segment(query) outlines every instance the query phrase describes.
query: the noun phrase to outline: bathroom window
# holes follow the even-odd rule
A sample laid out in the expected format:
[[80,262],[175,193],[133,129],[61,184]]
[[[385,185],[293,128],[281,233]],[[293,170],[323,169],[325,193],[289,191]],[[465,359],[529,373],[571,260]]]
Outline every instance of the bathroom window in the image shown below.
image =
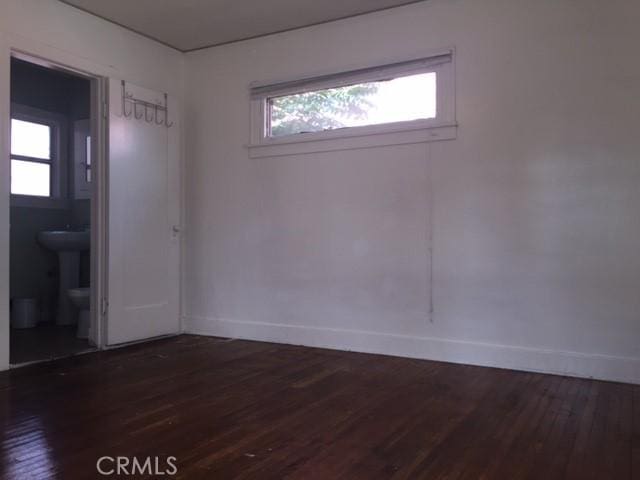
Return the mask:
[[[377,135],[455,125],[454,104],[453,51],[445,51],[444,53],[424,58],[313,77],[275,83],[261,84],[253,83],[251,90],[253,117],[251,147],[272,146],[285,143],[322,141],[348,137]],[[324,149],[328,143],[311,145],[313,149]],[[391,144],[399,138],[390,135],[388,140]]]
[[47,197],[51,197],[52,132],[52,127],[44,124],[12,118],[11,123],[11,193],[14,194]]
[[11,184],[12,204],[20,206],[57,206],[62,195],[63,187],[60,172],[60,145],[61,132],[64,123],[60,115],[14,104],[12,106],[10,146],[11,170]]

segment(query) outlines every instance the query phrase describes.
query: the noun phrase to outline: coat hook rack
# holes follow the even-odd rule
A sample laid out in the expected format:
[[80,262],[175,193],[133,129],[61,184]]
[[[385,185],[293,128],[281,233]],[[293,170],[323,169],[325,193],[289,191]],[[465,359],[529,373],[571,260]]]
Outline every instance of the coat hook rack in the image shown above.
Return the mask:
[[154,103],[136,98],[131,93],[126,91],[126,86],[125,81],[121,81],[122,91],[122,115],[126,118],[134,118],[137,120],[143,120],[148,123],[169,128],[175,123],[168,121],[168,95],[164,93],[164,104],[160,103]]

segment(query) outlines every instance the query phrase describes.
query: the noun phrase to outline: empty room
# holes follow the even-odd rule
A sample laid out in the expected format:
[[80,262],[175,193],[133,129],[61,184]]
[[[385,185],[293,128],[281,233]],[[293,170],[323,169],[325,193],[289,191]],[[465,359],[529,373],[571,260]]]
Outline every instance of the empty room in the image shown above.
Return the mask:
[[0,479],[121,479],[496,479],[640,480],[640,56],[640,3],[636,0],[266,0],[0,0]]

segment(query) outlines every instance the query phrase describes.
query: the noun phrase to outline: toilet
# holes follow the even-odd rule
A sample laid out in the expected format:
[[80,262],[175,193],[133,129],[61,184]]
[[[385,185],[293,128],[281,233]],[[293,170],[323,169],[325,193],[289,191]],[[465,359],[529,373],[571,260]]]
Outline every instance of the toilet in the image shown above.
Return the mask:
[[86,339],[89,337],[90,321],[90,288],[74,288],[68,290],[68,295],[73,305],[77,308],[79,313],[78,316],[77,338]]

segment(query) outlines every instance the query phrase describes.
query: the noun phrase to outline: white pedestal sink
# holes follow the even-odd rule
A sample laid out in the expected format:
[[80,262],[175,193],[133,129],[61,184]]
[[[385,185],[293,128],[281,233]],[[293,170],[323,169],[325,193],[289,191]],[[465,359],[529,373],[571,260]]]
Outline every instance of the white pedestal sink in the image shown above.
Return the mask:
[[70,325],[76,323],[76,319],[75,310],[69,298],[68,293],[69,289],[79,287],[80,281],[80,252],[90,250],[90,231],[43,231],[38,234],[38,240],[41,245],[48,249],[58,253],[60,274],[59,283],[58,309],[56,317],[56,324],[61,325]]

